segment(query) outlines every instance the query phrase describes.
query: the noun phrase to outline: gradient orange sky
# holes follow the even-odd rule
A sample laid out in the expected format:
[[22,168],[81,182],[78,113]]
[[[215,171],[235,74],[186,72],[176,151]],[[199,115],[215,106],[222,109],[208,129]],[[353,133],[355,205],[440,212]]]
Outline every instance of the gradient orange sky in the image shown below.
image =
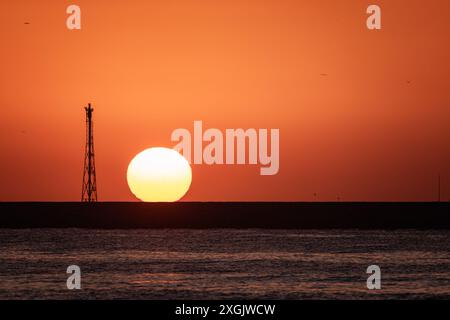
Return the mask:
[[[169,137],[175,128],[192,128],[193,120],[202,120],[205,128],[280,128],[280,173],[275,176],[259,176],[259,166],[193,166],[193,185],[184,200],[194,201],[239,200],[333,201],[337,199],[370,201],[393,200],[416,201],[437,199],[437,173],[442,175],[442,198],[450,199],[450,0],[337,1],[333,0],[289,1],[113,1],[2,0],[0,4],[0,103],[2,114],[0,138],[0,201],[76,201],[80,200],[84,150],[84,105],[93,103],[98,192],[99,201],[135,201],[126,183],[126,168],[135,154],[150,146],[174,146]],[[369,31],[366,27],[366,7],[376,3],[382,7],[382,31]],[[82,12],[82,31],[71,31],[66,28],[66,7],[71,4],[80,5]]]

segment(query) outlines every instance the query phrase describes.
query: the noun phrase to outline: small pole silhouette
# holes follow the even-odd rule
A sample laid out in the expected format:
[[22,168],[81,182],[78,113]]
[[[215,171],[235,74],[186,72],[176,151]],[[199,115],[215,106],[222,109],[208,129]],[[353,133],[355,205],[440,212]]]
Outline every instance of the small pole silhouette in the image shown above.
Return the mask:
[[93,127],[92,114],[94,109],[92,108],[90,102],[86,108],[85,106],[86,116],[86,139],[85,154],[84,167],[82,189],[82,193],[81,202],[96,202],[97,200],[96,176],[95,169],[94,146],[93,139]]
[[439,173],[438,176],[438,202],[441,202],[441,178]]

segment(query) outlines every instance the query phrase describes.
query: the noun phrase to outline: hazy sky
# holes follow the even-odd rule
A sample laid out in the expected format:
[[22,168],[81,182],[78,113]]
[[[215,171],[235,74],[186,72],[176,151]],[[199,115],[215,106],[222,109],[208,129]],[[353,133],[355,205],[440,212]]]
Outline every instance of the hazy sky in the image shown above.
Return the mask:
[[[2,0],[0,4],[0,103],[2,114],[0,134],[0,201],[19,200],[80,200],[84,151],[84,105],[93,103],[98,192],[99,201],[135,200],[126,183],[126,168],[135,154],[150,146],[174,146],[169,137],[175,128],[192,128],[194,120],[202,120],[205,128],[280,128],[280,172],[274,176],[259,176],[259,166],[219,166],[193,165],[193,185],[184,200],[337,200],[435,200],[437,196],[437,174],[442,174],[442,196],[446,201],[450,196],[450,0],[337,1],[333,0],[287,1],[124,1],[104,0],[86,1]],[[374,2],[382,8],[382,31],[369,31],[366,27],[366,7]],[[71,31],[66,28],[66,7],[74,2],[82,9],[82,30]]]

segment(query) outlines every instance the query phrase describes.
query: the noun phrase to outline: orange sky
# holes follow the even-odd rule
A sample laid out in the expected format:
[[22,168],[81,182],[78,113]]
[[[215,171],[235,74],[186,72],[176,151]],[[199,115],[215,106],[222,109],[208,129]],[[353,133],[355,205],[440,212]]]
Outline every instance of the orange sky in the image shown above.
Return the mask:
[[[0,103],[3,121],[0,130],[0,201],[76,201],[80,200],[84,145],[84,105],[93,103],[98,192],[100,201],[135,201],[126,183],[126,169],[133,156],[147,147],[176,145],[169,138],[175,128],[192,128],[193,120],[202,120],[205,128],[280,128],[280,173],[275,176],[259,176],[259,166],[193,166],[193,185],[184,200],[301,200],[397,200],[416,201],[437,199],[437,174],[442,173],[442,198],[450,199],[450,0],[337,1],[333,0],[287,1],[153,1],[97,0],[93,1],[3,0],[0,4]],[[373,3],[381,6],[383,30],[370,32],[365,25],[367,6]],[[82,31],[71,31],[66,28],[66,6],[77,3],[82,9]]]

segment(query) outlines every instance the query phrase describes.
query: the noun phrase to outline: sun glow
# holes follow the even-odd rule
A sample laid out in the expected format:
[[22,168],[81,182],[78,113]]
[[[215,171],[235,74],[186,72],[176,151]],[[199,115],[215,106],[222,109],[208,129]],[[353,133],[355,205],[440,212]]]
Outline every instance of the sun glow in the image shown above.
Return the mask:
[[187,160],[179,153],[172,149],[156,147],[144,150],[135,156],[128,166],[127,177],[129,188],[136,197],[145,202],[173,202],[179,200],[185,195],[189,188],[192,180],[192,173],[191,168]]

